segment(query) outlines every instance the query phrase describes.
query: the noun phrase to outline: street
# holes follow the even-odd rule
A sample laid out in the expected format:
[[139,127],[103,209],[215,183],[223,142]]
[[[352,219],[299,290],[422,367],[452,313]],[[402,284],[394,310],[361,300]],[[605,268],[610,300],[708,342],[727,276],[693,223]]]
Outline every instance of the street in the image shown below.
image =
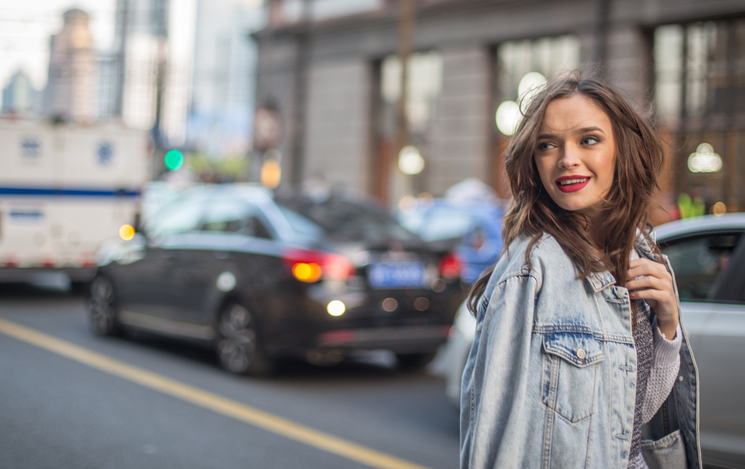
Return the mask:
[[456,468],[458,459],[458,414],[445,399],[443,379],[436,374],[437,361],[424,371],[405,371],[397,369],[391,356],[373,353],[335,367],[321,368],[298,362],[289,362],[275,375],[268,378],[235,377],[219,368],[212,351],[140,335],[119,339],[96,337],[89,332],[83,298],[63,291],[14,285],[0,287],[0,468],[172,468],[239,467],[285,468]]

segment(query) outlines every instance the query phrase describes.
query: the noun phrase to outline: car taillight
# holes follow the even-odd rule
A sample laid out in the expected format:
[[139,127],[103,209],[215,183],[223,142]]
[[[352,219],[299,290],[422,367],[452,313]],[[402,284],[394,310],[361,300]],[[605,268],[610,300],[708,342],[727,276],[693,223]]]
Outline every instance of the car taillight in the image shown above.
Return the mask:
[[458,257],[452,253],[448,253],[441,258],[439,265],[439,272],[441,277],[447,279],[451,279],[456,278],[460,276],[462,267],[462,263]]
[[356,274],[356,270],[350,260],[343,256],[338,254],[314,250],[298,250],[285,251],[283,259],[295,278],[303,282],[312,283],[317,281],[324,277],[331,279],[344,281]]

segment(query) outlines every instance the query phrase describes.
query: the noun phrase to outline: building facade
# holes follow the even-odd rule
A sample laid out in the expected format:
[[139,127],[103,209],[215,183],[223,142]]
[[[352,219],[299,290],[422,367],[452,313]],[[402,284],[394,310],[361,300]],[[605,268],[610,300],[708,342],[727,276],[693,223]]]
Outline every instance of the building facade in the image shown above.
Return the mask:
[[[537,73],[545,77],[571,68],[598,70],[642,111],[654,119],[668,144],[659,202],[671,217],[681,194],[704,200],[708,212],[718,201],[730,211],[745,208],[745,190],[739,182],[745,178],[745,51],[745,0],[535,0],[520,2],[485,0],[418,0],[406,96],[410,144],[416,146],[425,164],[420,174],[407,175],[395,164],[398,158],[396,104],[401,95],[398,60],[401,0],[367,0],[356,3],[360,12],[331,8],[334,0],[268,0],[269,24],[254,36],[259,44],[256,107],[275,109],[281,117],[283,139],[276,144],[282,156],[283,184],[298,184],[317,177],[330,184],[361,189],[393,205],[403,196],[426,192],[440,197],[450,185],[474,176],[491,185],[503,199],[510,195],[503,171],[503,154],[510,132],[497,123],[500,105],[518,100],[521,86]],[[721,169],[715,172],[717,157],[722,161]]]
[[265,16],[259,0],[199,0],[197,7],[191,101],[187,128],[186,147],[215,159],[230,157],[245,157],[250,148],[253,110],[256,48],[247,31],[256,30],[262,25]]
[[12,75],[7,84],[2,91],[2,108],[0,112],[5,113],[13,113],[17,115],[30,115],[39,112],[39,93],[33,86],[31,79],[23,70],[19,70]]
[[100,119],[115,118],[132,128],[153,129],[158,146],[180,146],[184,143],[191,88],[192,62],[194,47],[194,26],[196,15],[196,0],[173,2],[166,0],[116,0],[114,44],[112,50],[99,53],[98,84],[100,90],[97,111]]
[[70,9],[63,13],[64,23],[61,31],[50,38],[50,53],[47,84],[44,93],[44,111],[46,115],[82,122],[91,122],[96,116],[96,101],[97,67],[92,38],[89,27],[90,16],[81,9]]

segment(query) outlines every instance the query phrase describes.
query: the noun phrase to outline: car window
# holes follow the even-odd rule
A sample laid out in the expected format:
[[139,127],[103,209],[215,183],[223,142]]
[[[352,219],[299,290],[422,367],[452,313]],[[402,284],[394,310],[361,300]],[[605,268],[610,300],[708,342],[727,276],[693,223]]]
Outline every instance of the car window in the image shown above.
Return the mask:
[[256,214],[261,210],[251,203],[241,199],[225,198],[216,198],[208,201],[206,211],[200,231],[219,233],[239,233],[243,235],[268,239],[272,238],[270,232],[264,223]]
[[306,198],[281,201],[284,206],[308,219],[323,230],[324,234],[331,240],[342,241],[365,241],[369,242],[408,241],[417,239],[414,235],[399,224],[390,216],[384,212],[367,205],[348,200],[331,198],[318,201]]
[[458,239],[465,236],[474,223],[473,217],[464,211],[450,208],[431,209],[416,233],[426,241],[433,241],[451,239]]
[[323,229],[303,216],[292,210],[282,205],[278,204],[277,206],[282,213],[283,214],[293,230],[297,233],[313,238],[317,238],[323,235]]
[[213,200],[209,201],[201,230],[212,232],[241,232],[246,226],[248,222],[248,218],[251,214],[251,207],[245,202],[241,200],[227,199]]
[[146,228],[146,232],[150,235],[156,237],[160,236],[185,233],[196,230],[199,226],[203,215],[203,202],[192,199],[182,199],[167,205],[157,212],[157,216],[150,220]]
[[273,239],[273,236],[271,235],[269,230],[262,220],[256,216],[251,216],[248,220],[248,224],[245,230],[245,234],[259,238],[268,239]]
[[741,235],[737,233],[713,233],[699,236],[682,238],[660,243],[661,251],[668,256],[676,277],[680,297],[681,301],[690,300],[701,301],[712,300],[713,293],[712,289],[721,273],[727,269],[732,255]]
[[425,219],[426,211],[424,210],[411,210],[409,211],[401,211],[396,214],[396,218],[400,224],[406,228],[410,231],[414,233],[419,233],[420,230]]

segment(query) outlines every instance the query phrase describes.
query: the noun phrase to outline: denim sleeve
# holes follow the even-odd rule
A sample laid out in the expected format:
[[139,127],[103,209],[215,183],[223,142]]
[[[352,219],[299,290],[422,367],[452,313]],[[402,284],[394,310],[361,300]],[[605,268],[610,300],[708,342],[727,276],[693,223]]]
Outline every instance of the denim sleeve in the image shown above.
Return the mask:
[[496,284],[486,302],[482,302],[478,309],[477,326],[473,344],[467,361],[462,380],[460,430],[461,434],[460,465],[462,469],[468,468],[521,467],[523,454],[521,450],[527,437],[525,412],[529,409],[527,386],[535,303],[540,282],[532,275],[523,273],[509,277]]

